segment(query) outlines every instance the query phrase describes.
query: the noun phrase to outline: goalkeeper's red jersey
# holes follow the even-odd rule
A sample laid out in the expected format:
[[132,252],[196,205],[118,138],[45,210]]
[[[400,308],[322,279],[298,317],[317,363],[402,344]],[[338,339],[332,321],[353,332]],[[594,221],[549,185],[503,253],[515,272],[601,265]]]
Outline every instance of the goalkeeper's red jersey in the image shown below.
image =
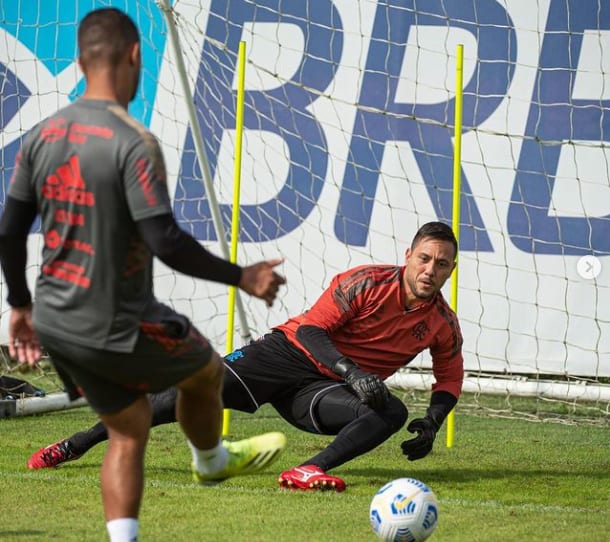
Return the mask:
[[463,378],[462,336],[456,315],[448,305],[440,292],[427,302],[410,310],[406,310],[406,296],[403,282],[404,266],[364,265],[346,271],[335,276],[327,288],[311,309],[274,328],[283,332],[291,343],[304,352],[321,372],[333,378],[339,379],[331,370],[317,361],[296,339],[296,330],[301,325],[317,326],[325,330],[339,352],[353,360],[363,370],[387,378],[426,349],[430,350],[435,381],[433,391],[447,391],[456,397],[460,395]]

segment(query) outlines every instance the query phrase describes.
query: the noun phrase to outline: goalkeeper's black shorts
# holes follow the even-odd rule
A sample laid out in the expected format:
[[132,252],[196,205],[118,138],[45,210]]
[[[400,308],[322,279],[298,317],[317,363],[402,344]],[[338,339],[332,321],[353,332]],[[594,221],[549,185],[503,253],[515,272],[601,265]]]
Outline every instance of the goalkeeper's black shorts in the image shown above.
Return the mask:
[[271,404],[283,418],[296,427],[309,432],[331,434],[335,431],[322,427],[316,415],[316,405],[322,397],[332,393],[337,395],[336,399],[343,402],[347,405],[359,403],[353,394],[342,381],[335,380],[321,373],[317,368],[303,353],[290,343],[281,331],[273,331],[254,342],[225,356],[225,382],[223,388],[223,399],[225,408],[249,412],[253,412],[266,403]]

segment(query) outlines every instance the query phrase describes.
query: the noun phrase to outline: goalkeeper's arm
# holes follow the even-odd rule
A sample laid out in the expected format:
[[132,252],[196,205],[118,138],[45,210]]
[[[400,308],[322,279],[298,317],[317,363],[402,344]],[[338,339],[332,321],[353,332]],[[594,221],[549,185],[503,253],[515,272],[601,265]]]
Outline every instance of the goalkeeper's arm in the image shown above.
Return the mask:
[[317,361],[330,369],[336,374],[344,379],[361,401],[376,410],[382,409],[389,398],[389,392],[382,379],[377,375],[371,374],[362,370],[349,358],[340,353],[334,345],[325,329],[316,326],[310,325],[302,325],[297,328],[296,337],[303,347],[308,350]]

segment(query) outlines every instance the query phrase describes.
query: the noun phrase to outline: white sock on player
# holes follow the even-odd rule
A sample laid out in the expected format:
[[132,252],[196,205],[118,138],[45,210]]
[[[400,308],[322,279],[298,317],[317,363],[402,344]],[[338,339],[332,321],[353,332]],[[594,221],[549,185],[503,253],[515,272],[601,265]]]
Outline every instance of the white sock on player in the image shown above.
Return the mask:
[[138,531],[139,523],[137,518],[119,518],[111,520],[106,523],[108,534],[109,534],[110,542],[137,542],[138,538]]
[[220,441],[214,448],[207,450],[200,450],[193,445],[190,441],[187,441],[192,453],[194,467],[200,474],[209,474],[217,472],[223,469],[227,463],[229,458],[229,454]]

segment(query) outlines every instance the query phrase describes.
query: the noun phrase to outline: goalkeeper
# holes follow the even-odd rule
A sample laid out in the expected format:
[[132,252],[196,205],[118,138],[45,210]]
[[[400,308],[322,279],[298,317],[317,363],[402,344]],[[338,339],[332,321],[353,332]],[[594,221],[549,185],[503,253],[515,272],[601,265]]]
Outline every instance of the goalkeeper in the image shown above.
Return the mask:
[[[346,482],[326,472],[377,447],[406,424],[408,412],[402,401],[389,392],[383,381],[426,349],[430,350],[435,381],[426,415],[409,423],[407,430],[417,435],[401,444],[402,450],[409,460],[423,459],[432,449],[436,433],[460,396],[463,378],[462,337],[456,316],[439,292],[455,266],[457,243],[451,228],[439,222],[430,222],[419,229],[406,253],[405,265],[364,265],[338,274],[311,309],[283,323],[258,340],[226,356],[223,400],[226,408],[253,413],[263,404],[270,403],[284,419],[302,431],[337,436],[325,449],[280,475],[279,483],[282,488],[343,491]],[[107,437],[103,425],[99,425],[39,450],[27,461],[30,469],[53,467],[78,457]],[[175,422],[175,391],[171,390],[152,397],[154,425]]]

